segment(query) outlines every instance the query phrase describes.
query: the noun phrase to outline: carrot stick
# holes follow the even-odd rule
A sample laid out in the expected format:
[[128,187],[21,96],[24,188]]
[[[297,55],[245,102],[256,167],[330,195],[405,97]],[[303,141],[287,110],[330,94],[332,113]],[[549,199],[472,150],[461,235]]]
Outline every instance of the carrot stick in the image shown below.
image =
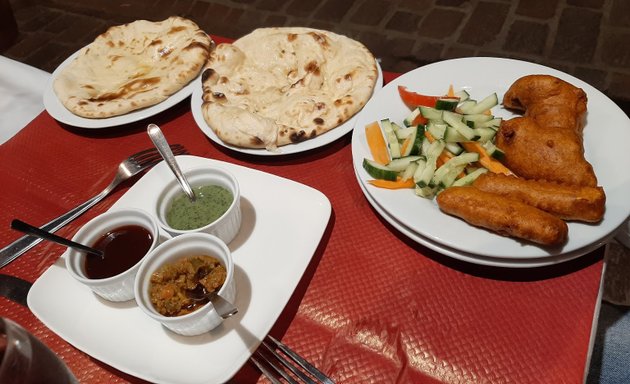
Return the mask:
[[449,88],[447,94],[448,97],[455,97],[455,94],[454,89],[452,84],[448,86],[450,87]]
[[385,165],[390,162],[390,158],[386,143],[381,130],[379,123],[375,121],[369,124],[365,127],[366,137],[367,142],[374,161],[380,164]]
[[490,171],[494,173],[500,173],[508,175],[513,175],[513,173],[499,161],[489,156],[485,150],[482,145],[477,142],[463,142],[461,143],[468,152],[475,152],[479,154],[479,163]]
[[410,178],[404,181],[400,178],[397,181],[381,180],[380,179],[368,180],[368,183],[377,187],[389,189],[403,189],[414,188],[415,184],[412,178]]

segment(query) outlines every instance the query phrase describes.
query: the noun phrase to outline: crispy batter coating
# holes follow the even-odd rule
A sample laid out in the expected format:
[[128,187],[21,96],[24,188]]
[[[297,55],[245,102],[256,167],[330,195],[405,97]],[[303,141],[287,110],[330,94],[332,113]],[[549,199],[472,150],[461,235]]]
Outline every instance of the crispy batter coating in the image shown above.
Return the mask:
[[502,235],[514,237],[548,246],[560,245],[566,242],[568,233],[568,227],[564,221],[548,213],[512,198],[484,191],[472,186],[452,187],[441,192],[437,197],[437,202],[441,210],[448,214],[461,218],[470,224],[488,229]]
[[589,222],[597,222],[602,220],[605,209],[605,195],[602,187],[581,187],[540,180],[531,180],[498,174],[486,173],[476,179],[473,186],[481,190],[517,199],[525,203],[550,213],[564,220],[569,220]]
[[562,129],[545,129],[532,119],[527,117],[517,117],[503,122],[496,136],[496,146],[505,152],[504,164],[517,175],[529,179],[555,181],[582,186],[597,187],[597,178],[591,165],[584,157],[584,152],[581,137],[573,131]]
[[525,113],[524,115],[533,119],[541,126],[547,129],[556,128],[573,130],[581,135],[587,106],[587,97],[584,91],[561,79],[547,75],[529,75],[520,78],[513,83],[504,96],[503,103],[506,108],[513,109]]
[[520,78],[513,83],[504,96],[503,101],[504,106],[524,113],[525,118],[515,118],[502,123],[497,139],[497,146],[505,152],[505,164],[518,175],[530,179],[541,179],[585,186],[597,187],[597,180],[592,166],[585,160],[582,133],[587,106],[587,97],[584,91],[561,79],[547,75],[529,75]]

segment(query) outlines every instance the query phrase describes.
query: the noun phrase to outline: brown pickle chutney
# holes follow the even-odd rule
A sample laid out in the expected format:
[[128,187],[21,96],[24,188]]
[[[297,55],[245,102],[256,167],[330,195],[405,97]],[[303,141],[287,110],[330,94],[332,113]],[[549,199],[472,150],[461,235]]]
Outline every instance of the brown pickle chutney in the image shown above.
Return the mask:
[[184,315],[192,312],[207,304],[208,300],[200,301],[195,301],[189,298],[187,293],[201,288],[208,292],[218,291],[224,283],[227,275],[227,271],[217,258],[205,255],[195,255],[180,259],[174,262],[164,264],[153,273],[150,280],[149,293],[150,299],[155,309],[162,315],[171,317]]

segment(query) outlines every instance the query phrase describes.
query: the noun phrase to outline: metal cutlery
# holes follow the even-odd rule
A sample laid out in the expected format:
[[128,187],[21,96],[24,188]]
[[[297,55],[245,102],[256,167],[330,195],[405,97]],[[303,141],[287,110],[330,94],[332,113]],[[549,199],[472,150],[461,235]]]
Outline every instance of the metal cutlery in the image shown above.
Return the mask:
[[149,124],[147,128],[147,132],[150,138],[160,153],[180,184],[184,192],[193,203],[195,201],[196,197],[194,192],[180,168],[175,158],[161,129],[155,124]]
[[[148,169],[162,161],[162,157],[155,148],[144,150],[130,156],[119,164],[116,174],[110,184],[100,193],[64,214],[44,225],[39,228],[49,232],[55,232],[88,210],[99,202],[115,189],[118,185]],[[0,269],[39,243],[43,239],[27,235],[6,246],[0,250]],[[188,153],[182,145],[176,144],[170,147],[175,156]]]
[[[293,384],[297,384],[301,382],[311,384],[323,383],[328,384],[334,384],[334,382],[322,372],[302,357],[287,346],[268,334],[267,339],[262,341],[262,346],[250,359],[265,376],[274,384],[281,384],[283,379],[287,382]],[[261,349],[265,349],[264,353]]]

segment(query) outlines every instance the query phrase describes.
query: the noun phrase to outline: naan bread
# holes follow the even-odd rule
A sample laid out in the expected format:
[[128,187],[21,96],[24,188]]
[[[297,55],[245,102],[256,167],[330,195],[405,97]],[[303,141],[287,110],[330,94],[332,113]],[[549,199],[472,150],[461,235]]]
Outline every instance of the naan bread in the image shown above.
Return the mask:
[[161,102],[182,88],[198,75],[208,58],[213,42],[194,22],[180,17],[172,17],[160,22],[153,22],[142,20],[119,26],[112,27],[96,38],[94,42],[82,49],[77,57],[59,73],[53,84],[55,93],[64,106],[74,114],[88,118],[103,118],[120,115]]
[[298,27],[258,29],[231,44],[221,44],[212,52],[203,76],[203,101],[202,110],[205,121],[222,141],[232,145],[248,148],[266,148],[272,151],[278,146],[304,141],[331,130],[349,119],[363,107],[372,94],[378,76],[375,58],[364,45],[347,37],[326,31]]

